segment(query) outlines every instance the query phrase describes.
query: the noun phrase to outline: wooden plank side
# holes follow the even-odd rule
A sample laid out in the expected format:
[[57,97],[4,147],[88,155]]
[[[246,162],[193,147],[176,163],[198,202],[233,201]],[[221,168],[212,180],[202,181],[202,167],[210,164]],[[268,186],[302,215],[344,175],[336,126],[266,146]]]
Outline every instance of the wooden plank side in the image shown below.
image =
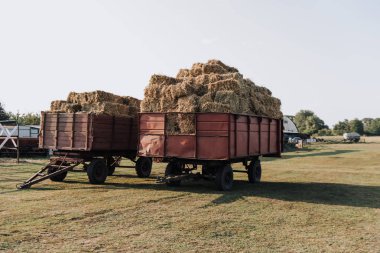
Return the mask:
[[45,113],[45,126],[42,134],[44,135],[45,141],[44,148],[53,149],[78,150],[82,150],[86,148],[87,129],[89,124],[88,119],[88,114],[84,113]]

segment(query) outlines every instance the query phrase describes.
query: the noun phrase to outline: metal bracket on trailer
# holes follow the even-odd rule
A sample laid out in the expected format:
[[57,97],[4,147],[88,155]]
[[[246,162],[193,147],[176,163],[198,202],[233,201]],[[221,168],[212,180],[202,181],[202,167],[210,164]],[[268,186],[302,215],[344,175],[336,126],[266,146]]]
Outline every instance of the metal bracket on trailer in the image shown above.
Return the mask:
[[[41,169],[26,181],[20,184],[16,185],[16,188],[20,190],[21,189],[26,189],[30,188],[30,186],[50,178],[68,171],[72,169],[81,163],[81,162],[78,161],[73,164],[69,165],[65,165],[66,157],[66,155],[61,161],[58,157],[57,159],[52,159],[49,164],[48,164]],[[52,167],[58,168],[52,173],[46,173],[47,170]],[[57,161],[60,161],[60,164],[56,165]]]

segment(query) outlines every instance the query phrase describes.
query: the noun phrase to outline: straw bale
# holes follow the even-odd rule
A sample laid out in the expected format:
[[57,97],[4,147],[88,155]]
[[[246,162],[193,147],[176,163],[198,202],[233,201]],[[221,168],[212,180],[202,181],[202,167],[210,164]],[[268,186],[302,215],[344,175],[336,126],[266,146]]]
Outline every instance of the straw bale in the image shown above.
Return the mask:
[[117,103],[109,102],[97,102],[99,103],[83,104],[82,105],[82,111],[95,113],[96,114],[105,114],[115,116],[129,116],[130,110],[129,112],[130,107],[126,105]]
[[173,85],[177,83],[177,79],[175,78],[162,75],[160,75],[154,74],[156,75],[152,75],[149,82],[150,84],[167,85]]
[[98,90],[97,90],[93,92],[86,92],[80,93],[74,92],[70,92],[67,99],[67,102],[72,103],[84,104],[87,103],[108,102],[118,103],[122,104],[123,103],[123,99],[121,96],[115,95],[111,93]]
[[[220,61],[216,60],[211,60],[206,63],[196,63],[192,65],[191,69],[180,69],[175,78],[156,75],[152,76],[149,85],[145,90],[145,96],[144,100],[141,104],[141,111],[172,112],[225,112],[244,113],[275,117],[277,118],[282,116],[280,109],[281,104],[279,100],[273,97],[269,89],[257,85],[249,79],[245,78],[239,73],[237,69],[226,65]],[[192,129],[183,117],[172,120],[176,122],[171,124],[171,130],[176,131],[185,132]]]
[[227,70],[222,67],[221,65],[213,64],[206,64],[202,66],[202,73],[205,74],[209,74],[213,73],[218,74],[223,74],[227,73]]
[[177,110],[177,101],[175,100],[168,99],[164,96],[160,98],[159,107],[159,109],[154,112],[173,112]]
[[178,78],[191,77],[191,74],[189,69],[180,69],[176,76],[176,78]]
[[183,82],[172,86],[171,89],[171,95],[174,99],[193,94],[195,89],[194,90],[194,86],[189,82]]
[[194,134],[195,132],[195,115],[193,114],[178,114],[178,118],[177,123],[178,121],[179,132],[182,134]]
[[199,97],[196,95],[190,95],[192,96],[183,97],[179,98],[178,101],[178,108],[177,108],[179,112],[198,112],[199,110]]
[[202,71],[203,64],[201,63],[195,63],[190,70],[190,73],[192,77],[196,77],[203,74],[203,69]]
[[207,62],[208,65],[218,65],[222,67],[226,70],[228,71],[226,72],[238,72],[238,70],[236,68],[232,67],[226,65],[222,62],[220,60],[212,59]]
[[67,101],[61,100],[51,101],[51,106],[50,110],[53,112],[67,112],[71,113],[78,112],[81,110],[81,105],[80,105],[76,103],[68,103]]
[[160,100],[156,98],[150,97],[145,97],[143,101],[141,102],[140,106],[141,112],[159,112],[160,110]]
[[178,123],[178,115],[176,114],[172,114],[168,113],[166,116],[166,133],[174,135],[180,133],[180,129]]
[[208,93],[207,93],[199,98],[199,103],[200,105],[204,104],[208,102],[214,102],[215,94],[216,93],[212,93],[210,92]]
[[140,107],[141,100],[138,99],[130,96],[122,96],[123,100],[123,104],[130,106],[139,107]]
[[240,86],[238,82],[234,79],[225,79],[227,80],[223,80],[208,84],[208,91],[213,92],[221,91],[224,90],[228,90],[236,92],[238,95],[240,92]]
[[220,104],[228,105],[232,113],[237,113],[241,112],[240,107],[240,99],[238,95],[233,91],[225,91],[221,90],[216,92],[214,101],[217,103],[222,103]]
[[201,112],[230,112],[230,108],[229,105],[219,103],[215,102],[208,102],[204,104],[199,105],[201,106],[200,107]]

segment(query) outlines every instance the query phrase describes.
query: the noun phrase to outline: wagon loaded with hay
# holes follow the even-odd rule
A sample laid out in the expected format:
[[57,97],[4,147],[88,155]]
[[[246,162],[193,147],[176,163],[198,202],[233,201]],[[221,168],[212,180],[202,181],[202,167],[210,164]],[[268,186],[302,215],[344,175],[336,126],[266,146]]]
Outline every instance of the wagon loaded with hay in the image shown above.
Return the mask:
[[[261,178],[260,156],[270,156],[277,157],[281,156],[282,146],[282,114],[280,108],[281,104],[280,100],[274,97],[269,89],[257,85],[249,79],[244,78],[235,68],[228,66],[217,60],[212,60],[205,63],[195,63],[191,69],[181,69],[175,78],[159,75],[153,75],[148,86],[145,90],[145,96],[141,104],[141,112],[139,116],[139,156],[154,158],[168,163],[166,168],[165,176],[159,180],[171,186],[180,184],[182,180],[190,178],[202,178],[214,180],[219,190],[231,190],[233,183],[233,172],[243,172],[248,174],[248,178],[251,183],[259,182]],[[232,170],[231,163],[242,162],[246,170]],[[201,166],[201,172],[195,172]]]
[[[39,137],[39,144],[40,148],[53,150],[53,156],[48,164],[17,188],[27,188],[34,184],[49,178],[53,181],[63,181],[69,171],[82,164],[87,173],[90,183],[97,184],[103,183],[109,175],[113,174],[116,167],[133,167],[139,177],[149,177],[153,161],[146,157],[140,157],[136,160],[138,141],[137,115],[141,101],[132,97],[124,97],[101,91],[80,93],[71,92],[66,100],[52,101],[50,111],[41,113],[41,129]],[[123,156],[134,162],[136,166],[121,166],[120,162]]]

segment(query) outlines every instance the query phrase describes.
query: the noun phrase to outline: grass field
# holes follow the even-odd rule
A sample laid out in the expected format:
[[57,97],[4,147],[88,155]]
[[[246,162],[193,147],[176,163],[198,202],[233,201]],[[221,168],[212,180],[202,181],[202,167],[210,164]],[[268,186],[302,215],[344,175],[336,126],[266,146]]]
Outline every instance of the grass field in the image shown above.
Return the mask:
[[380,138],[366,138],[366,143],[352,144],[314,144],[304,151],[285,153],[282,159],[264,159],[262,183],[257,185],[248,185],[245,174],[236,173],[234,189],[230,192],[216,192],[212,182],[189,182],[178,188],[169,188],[164,185],[155,183],[155,177],[163,174],[164,164],[155,164],[152,177],[148,179],[137,178],[132,170],[118,169],[115,176],[109,177],[104,185],[89,185],[85,173],[69,173],[64,183],[44,182],[22,191],[16,190],[14,185],[24,180],[44,164],[47,160],[26,160],[18,165],[4,159],[0,161],[0,251],[11,252],[116,252],[317,252],[380,252]]

